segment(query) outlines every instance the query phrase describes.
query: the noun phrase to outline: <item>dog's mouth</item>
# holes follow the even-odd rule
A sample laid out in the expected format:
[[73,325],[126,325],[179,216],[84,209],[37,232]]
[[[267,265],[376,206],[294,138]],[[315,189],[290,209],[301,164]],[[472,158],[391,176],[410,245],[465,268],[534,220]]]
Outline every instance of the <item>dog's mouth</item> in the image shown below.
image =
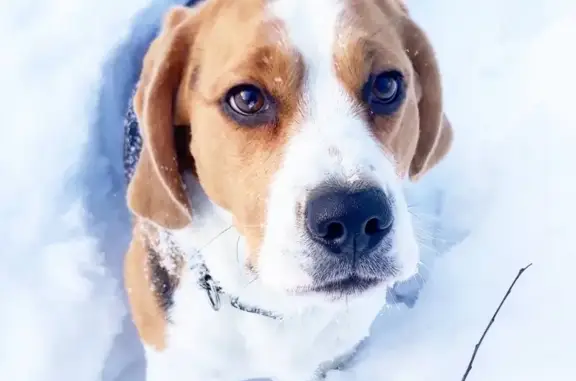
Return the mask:
[[301,294],[319,293],[326,294],[333,296],[352,296],[361,294],[381,284],[384,280],[377,278],[369,278],[363,277],[353,274],[348,277],[323,283],[300,289],[297,292]]

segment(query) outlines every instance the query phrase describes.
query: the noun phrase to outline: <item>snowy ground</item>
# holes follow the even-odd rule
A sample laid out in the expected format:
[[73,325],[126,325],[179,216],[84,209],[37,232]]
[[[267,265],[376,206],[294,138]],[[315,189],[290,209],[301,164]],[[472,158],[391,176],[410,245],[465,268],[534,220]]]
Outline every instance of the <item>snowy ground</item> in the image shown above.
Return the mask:
[[[348,379],[401,381],[460,380],[475,343],[519,268],[530,262],[535,263],[520,280],[482,346],[469,381],[499,380],[514,381],[573,379],[576,372],[576,305],[574,301],[576,254],[572,239],[576,231],[576,112],[576,2],[572,0],[411,0],[410,6],[435,43],[445,76],[447,108],[457,133],[457,143],[447,162],[420,187],[442,188],[447,194],[439,221],[457,233],[468,232],[466,238],[430,266],[431,277],[414,309],[392,307],[375,326],[372,350],[380,352],[377,364],[363,357]],[[123,202],[124,185],[121,170],[121,113],[137,69],[141,48],[136,42],[152,32],[159,13],[172,1],[128,0],[110,2],[89,0],[5,0],[0,3],[0,132],[0,237],[0,379],[14,381],[143,381],[141,353],[128,318],[121,283],[121,257],[127,241],[127,214]],[[132,43],[111,55],[115,47],[130,34]],[[130,20],[138,13],[140,22],[135,32]]]

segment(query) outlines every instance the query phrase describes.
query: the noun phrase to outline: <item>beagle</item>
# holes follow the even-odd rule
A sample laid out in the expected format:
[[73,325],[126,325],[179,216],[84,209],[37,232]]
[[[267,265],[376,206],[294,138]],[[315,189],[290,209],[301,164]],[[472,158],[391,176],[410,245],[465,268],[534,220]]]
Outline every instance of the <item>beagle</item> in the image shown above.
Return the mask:
[[132,241],[125,259],[125,281],[133,318],[146,352],[148,381],[237,381],[260,378],[282,381],[317,381],[338,370],[368,335],[372,322],[383,308],[389,287],[416,274],[420,251],[403,191],[404,182],[417,180],[444,157],[452,142],[452,129],[443,112],[440,74],[433,50],[423,31],[412,21],[401,0],[204,0],[191,7],[176,6],[167,12],[160,31],[147,52],[133,102],[143,144],[128,186],[127,200],[134,217]]

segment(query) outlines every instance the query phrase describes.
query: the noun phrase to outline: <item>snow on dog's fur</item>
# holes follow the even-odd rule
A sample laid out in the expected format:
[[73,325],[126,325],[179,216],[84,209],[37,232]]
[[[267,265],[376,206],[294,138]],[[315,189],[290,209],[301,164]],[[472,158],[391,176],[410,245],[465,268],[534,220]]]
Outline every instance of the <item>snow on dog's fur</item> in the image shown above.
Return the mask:
[[[234,380],[267,376],[279,381],[314,380],[350,353],[367,334],[371,323],[383,305],[388,287],[415,274],[420,255],[402,188],[403,181],[420,177],[443,157],[451,144],[451,129],[442,112],[440,76],[430,43],[397,0],[249,0],[234,2],[207,0],[192,9],[177,7],[168,13],[162,30],[147,54],[134,103],[144,138],[143,150],[129,188],[128,202],[136,217],[132,244],[126,258],[126,281],[135,322],[147,350],[149,380],[163,379],[167,369],[187,380]],[[217,312],[211,306],[205,290],[198,286],[200,262],[207,268],[227,296],[282,316],[279,320],[240,310],[224,302]],[[395,86],[397,98],[384,105],[371,100],[380,77]],[[348,231],[355,227],[359,218],[367,244]],[[340,228],[335,234],[324,231],[324,223]]]

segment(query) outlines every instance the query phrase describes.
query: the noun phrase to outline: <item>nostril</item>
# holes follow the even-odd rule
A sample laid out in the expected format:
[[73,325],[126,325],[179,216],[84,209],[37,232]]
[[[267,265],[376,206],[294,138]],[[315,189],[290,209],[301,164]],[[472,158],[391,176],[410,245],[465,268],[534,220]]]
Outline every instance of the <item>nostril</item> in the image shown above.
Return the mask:
[[382,231],[380,224],[380,222],[378,218],[370,218],[372,219],[368,220],[364,227],[364,231],[366,235],[370,235],[368,236],[374,235]]
[[327,225],[326,232],[323,238],[327,240],[332,241],[337,240],[341,238],[345,235],[345,230],[344,225],[340,222],[332,222]]
[[383,232],[387,230],[391,227],[391,220],[376,218],[378,217],[373,217],[366,222],[364,226],[364,233],[369,236],[372,236]]

